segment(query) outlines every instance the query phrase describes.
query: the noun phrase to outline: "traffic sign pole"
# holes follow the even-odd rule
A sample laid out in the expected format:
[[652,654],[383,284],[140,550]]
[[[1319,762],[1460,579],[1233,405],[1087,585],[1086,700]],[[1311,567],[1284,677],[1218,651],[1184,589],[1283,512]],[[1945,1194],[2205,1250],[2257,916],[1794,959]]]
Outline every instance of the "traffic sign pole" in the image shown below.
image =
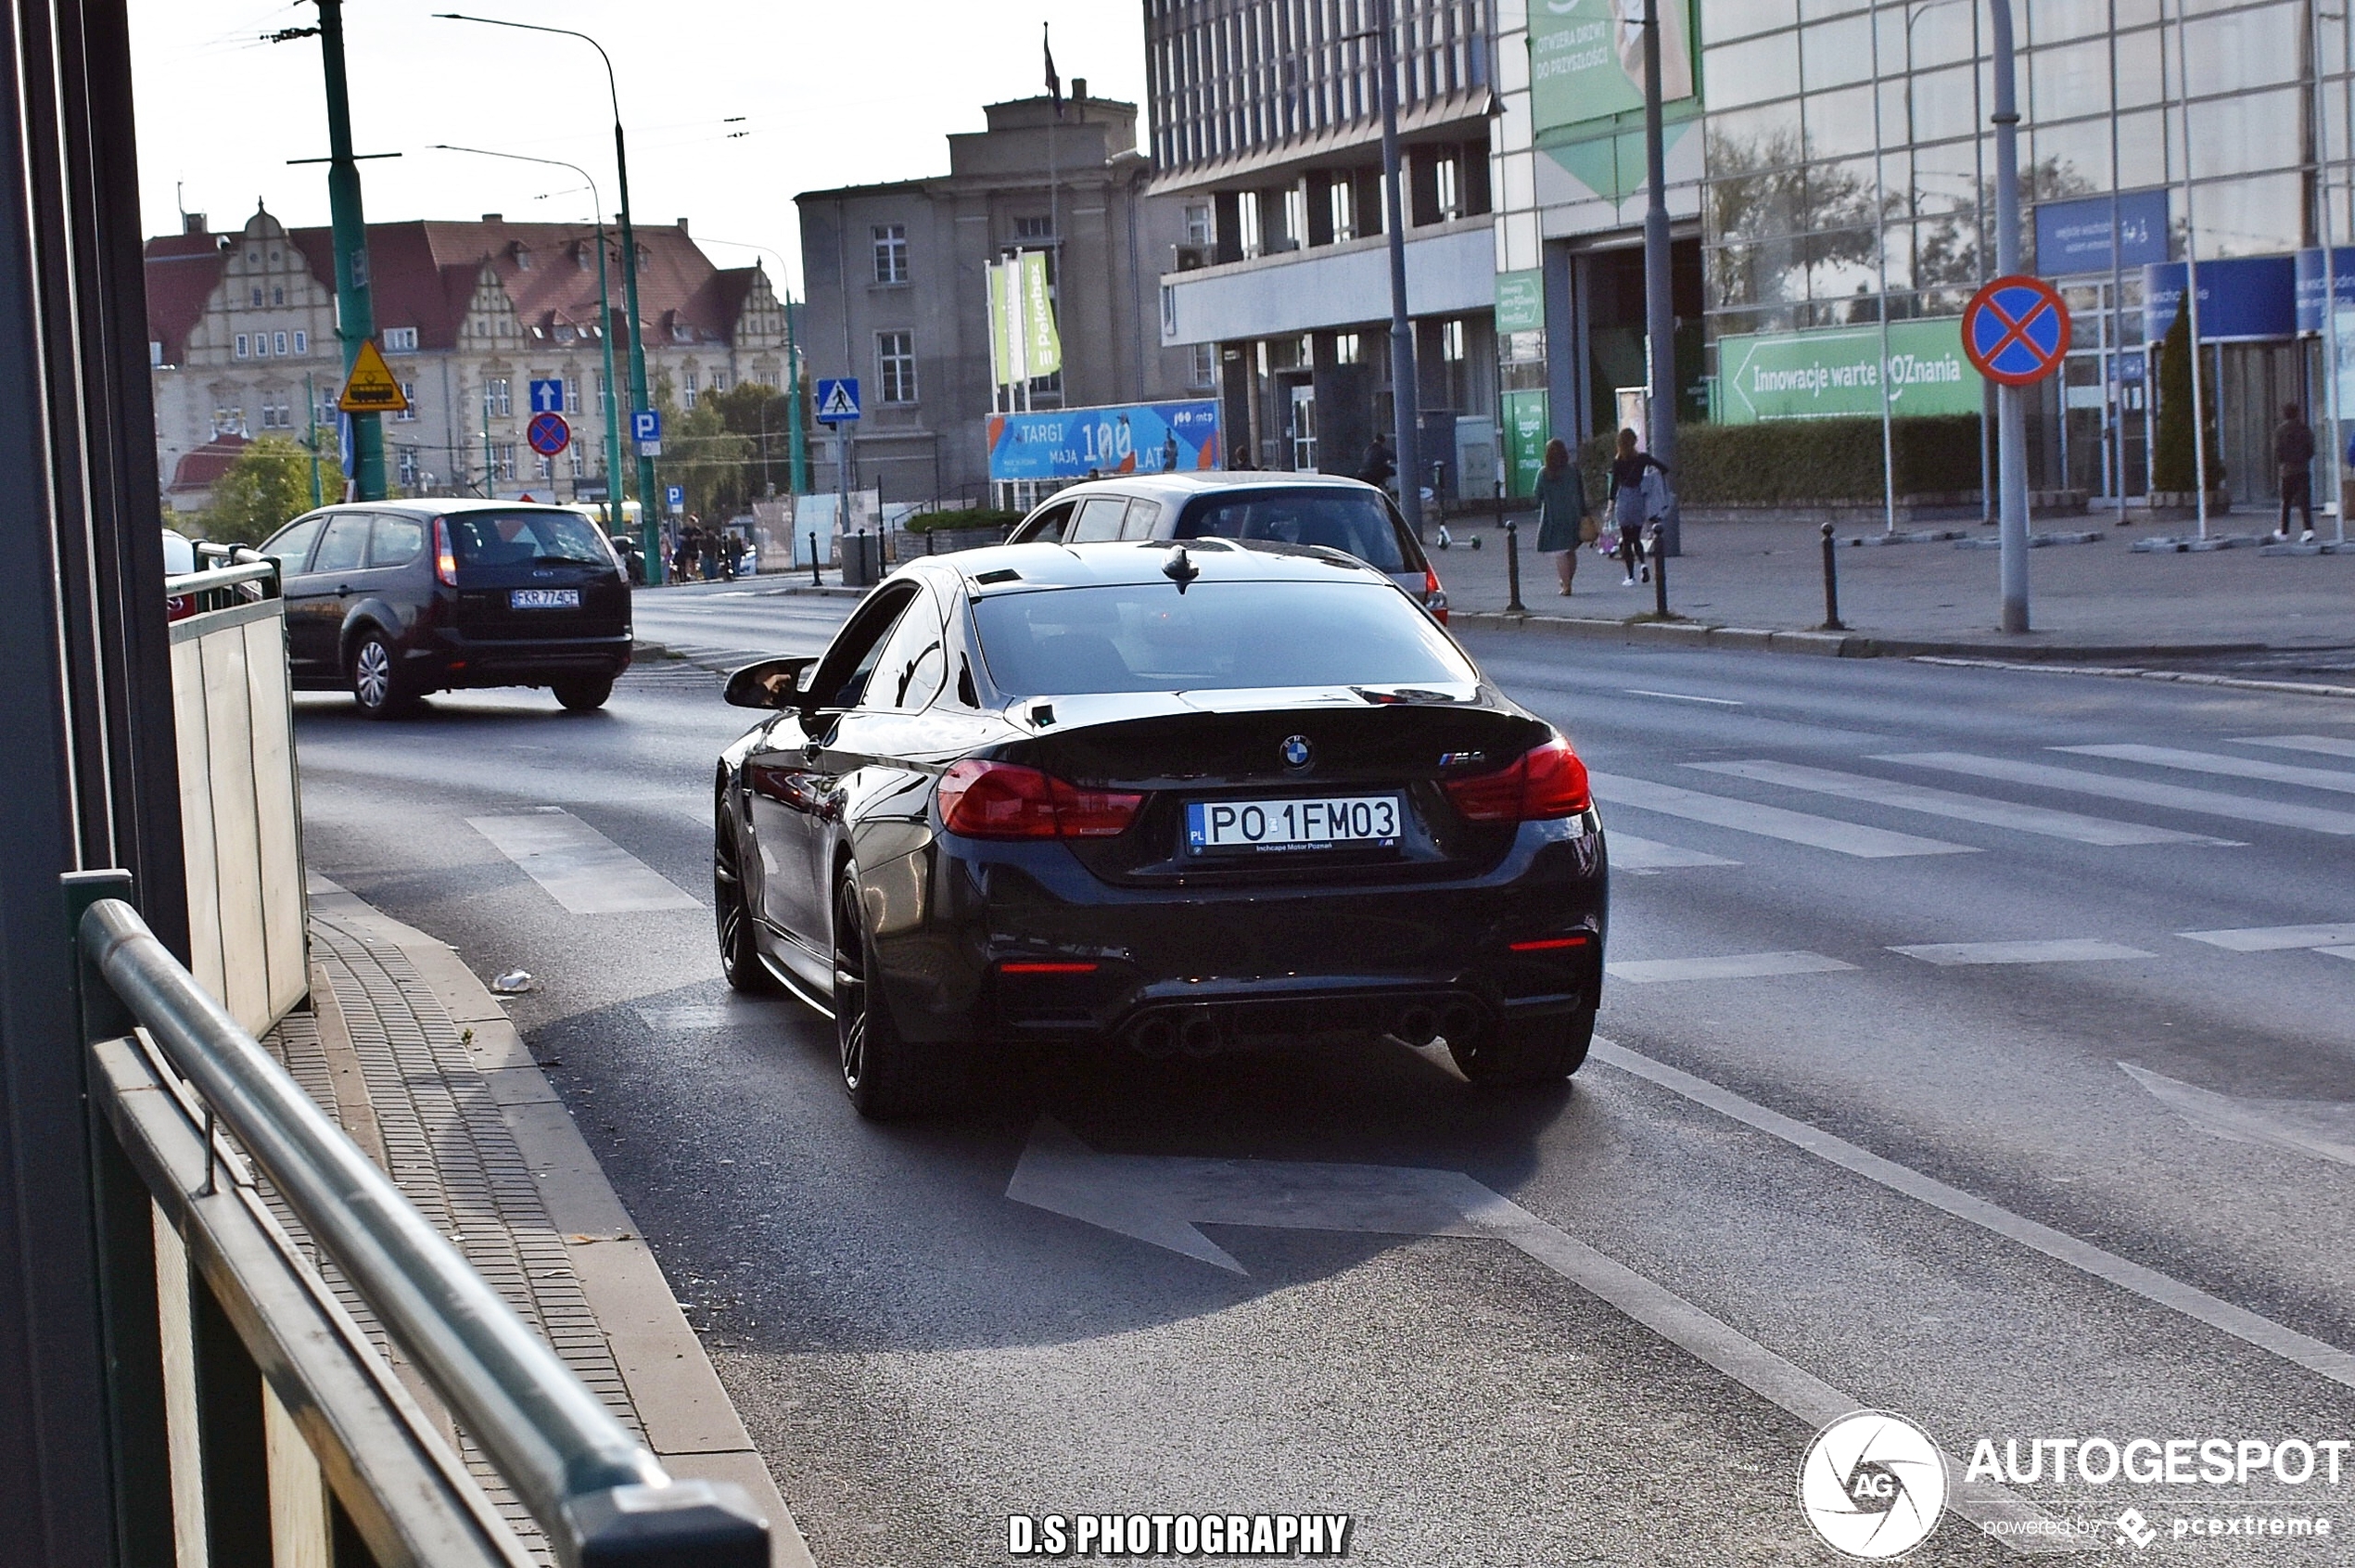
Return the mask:
[[[371,342],[375,330],[361,185],[352,147],[340,0],[319,0],[319,29],[324,64],[330,144],[329,185],[338,330],[347,375],[355,367],[363,347]],[[386,494],[382,432],[376,413],[354,413],[351,418],[354,495],[362,501],[382,500]]]
[[[2030,631],[2028,546],[2028,496],[2024,392],[2019,385],[1998,385],[2000,576],[2002,587],[2001,628],[2007,633]],[[2019,198],[2017,134],[2016,55],[2011,0],[1989,0],[1993,98],[1992,123],[1995,159],[1997,274],[2017,274],[2020,266]]]

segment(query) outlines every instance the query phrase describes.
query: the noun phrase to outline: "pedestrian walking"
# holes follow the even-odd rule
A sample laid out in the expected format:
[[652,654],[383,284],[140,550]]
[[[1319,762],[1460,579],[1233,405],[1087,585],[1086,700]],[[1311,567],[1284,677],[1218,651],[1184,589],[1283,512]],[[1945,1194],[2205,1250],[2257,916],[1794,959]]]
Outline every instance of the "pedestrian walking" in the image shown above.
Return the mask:
[[2284,404],[2283,418],[2275,431],[2274,445],[2279,475],[2281,506],[2275,539],[2287,539],[2293,504],[2302,510],[2303,529],[2302,541],[2310,542],[2314,536],[2311,482],[2311,463],[2317,448],[2312,431],[2303,419],[2298,404]]
[[695,527],[698,534],[703,580],[708,581],[720,580],[721,541],[719,529],[703,528],[696,522]]
[[1543,465],[1535,484],[1539,521],[1536,549],[1554,557],[1560,596],[1572,595],[1580,545],[1599,531],[1591,516],[1582,477],[1562,439],[1552,439],[1546,447]]
[[1638,435],[1631,428],[1623,428],[1618,436],[1617,452],[1611,464],[1609,495],[1620,540],[1619,556],[1627,571],[1623,586],[1635,586],[1640,571],[1641,580],[1650,581],[1650,566],[1644,557],[1642,537],[1648,511],[1645,483],[1648,469],[1656,470],[1665,478],[1668,467],[1648,453],[1639,450]]
[[1374,437],[1356,477],[1365,482],[1385,489],[1396,470],[1396,465],[1384,436],[1378,432]]
[[1165,435],[1163,450],[1162,468],[1164,472],[1174,472],[1178,468],[1179,457],[1178,444],[1173,430]]
[[695,551],[695,542],[692,529],[683,528],[678,530],[671,555],[671,574],[674,580],[686,580],[691,578]]

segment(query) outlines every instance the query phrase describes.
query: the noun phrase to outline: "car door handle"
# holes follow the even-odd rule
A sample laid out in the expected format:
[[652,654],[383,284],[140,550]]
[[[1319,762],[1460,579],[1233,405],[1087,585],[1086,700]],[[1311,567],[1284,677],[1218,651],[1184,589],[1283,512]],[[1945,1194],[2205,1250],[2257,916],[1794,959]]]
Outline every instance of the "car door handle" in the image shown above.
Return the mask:
[[353,593],[353,589],[348,584],[340,584],[337,591],[337,597],[346,597]]

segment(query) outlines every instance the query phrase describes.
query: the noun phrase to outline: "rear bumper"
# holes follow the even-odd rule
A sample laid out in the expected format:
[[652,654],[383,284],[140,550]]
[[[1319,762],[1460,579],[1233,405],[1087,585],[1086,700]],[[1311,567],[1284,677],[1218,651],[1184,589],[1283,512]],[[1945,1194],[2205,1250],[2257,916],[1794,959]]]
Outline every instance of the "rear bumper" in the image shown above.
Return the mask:
[[556,679],[617,676],[631,661],[632,637],[627,630],[618,635],[534,639],[485,639],[446,629],[437,631],[431,642],[408,653],[408,667],[423,688],[433,689],[486,686],[545,684]]
[[[867,876],[883,907],[912,916],[875,934],[875,958],[899,1028],[913,1038],[945,1042],[1161,1038],[1156,1020],[1178,1028],[1205,1018],[1225,1044],[1325,1034],[1484,1029],[1510,1017],[1593,1007],[1598,1000],[1608,914],[1606,859],[1598,822],[1591,816],[1524,825],[1502,862],[1476,878],[1407,885],[1144,889],[1110,886],[1090,875],[1059,845],[981,844],[952,838]],[[1567,941],[1576,944],[1516,952],[1514,943]]]

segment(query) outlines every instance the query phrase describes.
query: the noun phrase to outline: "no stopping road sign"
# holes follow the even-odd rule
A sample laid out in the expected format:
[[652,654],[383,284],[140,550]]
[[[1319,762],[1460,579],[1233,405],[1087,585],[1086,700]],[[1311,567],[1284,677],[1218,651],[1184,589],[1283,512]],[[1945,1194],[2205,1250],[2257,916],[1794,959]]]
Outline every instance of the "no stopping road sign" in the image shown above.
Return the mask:
[[1995,278],[1981,287],[1967,304],[1962,320],[1962,342],[1967,358],[1984,376],[2004,386],[2026,386],[2045,378],[2059,369],[2070,344],[2070,315],[2058,291],[2042,278],[2016,274]]
[[562,414],[552,412],[543,412],[534,415],[527,427],[527,440],[531,449],[541,456],[552,457],[563,452],[569,443],[570,434],[568,424]]

